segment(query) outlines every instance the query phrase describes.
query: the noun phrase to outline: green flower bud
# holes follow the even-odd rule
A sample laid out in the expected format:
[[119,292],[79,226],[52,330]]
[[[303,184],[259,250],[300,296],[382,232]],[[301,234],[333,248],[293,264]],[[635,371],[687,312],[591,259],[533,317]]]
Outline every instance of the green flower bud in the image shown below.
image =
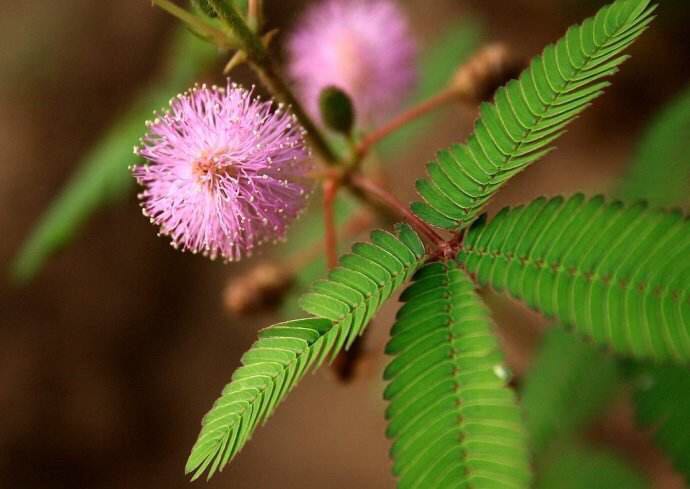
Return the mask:
[[337,87],[333,86],[329,86],[322,90],[319,97],[319,104],[321,119],[327,127],[337,132],[347,135],[351,134],[355,119],[355,115],[353,105],[351,99],[344,91]]

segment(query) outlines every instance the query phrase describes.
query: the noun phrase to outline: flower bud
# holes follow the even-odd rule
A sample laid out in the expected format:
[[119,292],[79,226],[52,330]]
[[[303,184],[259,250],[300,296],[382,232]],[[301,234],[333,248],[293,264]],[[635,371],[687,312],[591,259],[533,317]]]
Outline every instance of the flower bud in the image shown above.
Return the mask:
[[352,102],[349,96],[342,90],[335,86],[329,86],[321,91],[319,98],[319,107],[322,120],[328,128],[345,135],[351,134],[355,119],[355,114]]
[[356,111],[358,125],[362,127],[375,126],[387,119],[389,115],[396,112],[416,83],[416,46],[406,15],[397,0],[326,0],[317,2],[307,9],[296,25],[296,29],[286,38],[287,56],[287,73],[294,83],[297,94],[309,113],[315,117],[319,116],[319,99],[323,88],[336,85],[348,94]]

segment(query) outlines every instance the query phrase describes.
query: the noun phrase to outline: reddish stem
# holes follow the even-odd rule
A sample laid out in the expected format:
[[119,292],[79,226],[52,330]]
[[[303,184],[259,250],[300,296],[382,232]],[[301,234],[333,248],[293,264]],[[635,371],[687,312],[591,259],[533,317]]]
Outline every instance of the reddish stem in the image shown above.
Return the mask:
[[353,173],[347,178],[351,188],[363,198],[368,201],[372,198],[384,205],[387,209],[405,220],[418,232],[428,239],[440,250],[444,250],[449,246],[442,236],[437,233],[434,229],[419,218],[413,213],[392,194],[377,184],[372,180],[359,173]]
[[430,112],[461,98],[461,94],[453,88],[448,88],[396,116],[382,126],[376,129],[364,137],[357,147],[356,154],[358,159],[362,157],[369,152],[371,148],[390,135],[406,125]]
[[[338,231],[337,235],[339,235],[343,241],[348,242],[365,231],[370,229],[375,222],[375,218],[374,214],[367,211],[360,211],[351,217]],[[319,240],[307,249],[300,251],[288,256],[286,260],[286,266],[291,272],[295,274],[321,257],[324,253],[325,249],[324,242]]]
[[263,21],[263,0],[249,0],[248,5],[247,16],[250,24],[256,32],[260,32],[262,27]]
[[328,269],[334,268],[337,264],[338,259],[337,252],[337,233],[334,215],[334,205],[339,185],[335,179],[328,179],[323,182],[323,190],[324,194],[323,198],[325,231],[325,247]]

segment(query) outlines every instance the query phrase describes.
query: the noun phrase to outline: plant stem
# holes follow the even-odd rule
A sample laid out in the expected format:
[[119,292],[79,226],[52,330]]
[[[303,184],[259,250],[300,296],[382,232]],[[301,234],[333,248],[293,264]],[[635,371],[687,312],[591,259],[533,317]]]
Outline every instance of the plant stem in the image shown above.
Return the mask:
[[229,26],[238,38],[252,66],[267,89],[290,108],[304,129],[312,148],[317,155],[325,164],[334,165],[340,163],[338,158],[314,122],[304,109],[284,80],[278,73],[276,66],[258,35],[252,31],[240,14],[233,8],[229,6],[222,0],[208,0],[209,4],[215,9],[218,14]]
[[369,152],[371,148],[387,137],[411,122],[427,114],[432,111],[448,104],[462,99],[462,94],[453,87],[449,87],[428,99],[412,107],[406,111],[396,116],[382,126],[368,134],[357,146],[356,159],[360,159]]
[[324,242],[328,268],[331,269],[336,268],[338,259],[337,246],[337,234],[334,215],[334,205],[337,194],[339,183],[334,179],[329,179],[324,181],[323,186],[323,206],[324,214],[325,236]]
[[258,36],[253,33],[242,17],[235,8],[231,6],[224,0],[207,0],[209,4],[216,12],[221,19],[227,23],[243,45],[243,50],[246,51],[248,56],[258,61],[262,61],[262,58],[268,58],[268,54],[264,48]]
[[251,26],[255,32],[260,33],[262,28],[263,22],[263,0],[249,0],[248,5],[248,20]]
[[340,163],[339,159],[333,151],[321,132],[296,98],[281,76],[279,76],[274,64],[271,60],[264,64],[259,64],[250,59],[252,61],[251,65],[255,70],[264,85],[284,103],[289,106],[296,117],[306,132],[307,138],[317,156],[327,165],[336,165]]
[[188,28],[201,37],[207,39],[221,49],[229,49],[237,46],[237,40],[229,37],[232,35],[228,32],[221,31],[192,13],[182,8],[168,0],[152,0],[152,3],[184,23]]
[[[349,218],[348,221],[337,230],[337,233],[345,243],[351,241],[366,230],[370,229],[376,220],[372,213],[360,210],[354,215]],[[286,260],[286,267],[292,274],[297,274],[317,260],[322,257],[324,250],[324,242],[320,240],[305,250],[301,250],[294,254],[288,256]]]
[[[415,215],[393,195],[356,171],[356,164],[378,142],[405,125],[431,111],[462,97],[461,93],[452,88],[448,88],[400,115],[366,137],[356,149],[354,157],[355,165],[340,179],[329,179],[324,185],[324,209],[327,229],[326,244],[329,266],[334,266],[338,260],[335,251],[335,231],[332,213],[332,202],[338,185],[342,183],[353,193],[365,202],[382,211],[384,215],[392,215],[403,218],[418,232],[425,237],[435,246],[437,255],[446,256],[451,245],[429,225]],[[313,150],[326,165],[338,165],[343,163],[334,152],[312,119],[306,112],[278,71],[259,35],[252,30],[243,17],[223,0],[207,0],[221,18],[227,24],[237,37],[252,67],[268,90],[290,108],[304,129]]]
[[348,176],[348,180],[351,190],[357,193],[360,197],[368,202],[372,202],[372,199],[382,204],[391,212],[407,221],[415,230],[429,239],[434,246],[441,250],[445,250],[448,246],[447,241],[430,226],[419,218],[413,213],[392,194],[381,187],[372,180],[359,173],[354,173]]

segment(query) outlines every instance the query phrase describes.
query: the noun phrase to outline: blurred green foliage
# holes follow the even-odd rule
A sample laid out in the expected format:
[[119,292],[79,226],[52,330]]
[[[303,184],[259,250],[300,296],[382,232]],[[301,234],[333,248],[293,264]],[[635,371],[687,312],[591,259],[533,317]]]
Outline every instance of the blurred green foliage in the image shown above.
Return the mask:
[[567,445],[560,447],[549,461],[544,471],[540,472],[535,489],[643,489],[651,487],[645,479],[622,460],[614,454],[596,449]]
[[[207,0],[191,0],[192,4],[211,17],[216,17],[215,10],[209,4]],[[248,0],[231,0],[232,5],[234,5],[240,12],[244,12],[247,10]]]
[[655,441],[671,459],[675,468],[685,477],[686,481],[690,481],[690,430],[688,426],[688,417],[690,413],[690,371],[687,367],[671,366],[660,366],[640,367],[635,376],[634,402],[638,421],[644,426],[653,430]]
[[201,11],[208,16],[213,18],[217,17],[217,14],[213,8],[209,4],[206,0],[192,0],[192,5],[199,9]]
[[[561,327],[555,326],[546,336],[525,384],[523,404],[526,410],[527,422],[537,454],[545,447],[547,441],[554,441],[558,435],[569,435],[599,413],[604,403],[623,379],[622,370],[612,365],[613,360],[588,344],[567,339]],[[628,172],[615,192],[617,197],[627,200],[645,199],[652,206],[687,205],[690,196],[690,86],[655,116],[640,139]],[[655,428],[655,440],[671,457],[676,468],[688,478],[690,474],[690,432],[687,428],[687,414],[690,410],[690,370],[681,366],[660,366],[638,363],[632,366],[634,385],[634,399],[639,421],[645,426]],[[624,486],[592,486],[597,487],[628,487]]]
[[203,68],[214,59],[217,53],[215,49],[182,28],[175,36],[166,63],[169,67],[167,73],[156,83],[142,93],[119,120],[104,134],[102,138],[83,159],[78,169],[41,219],[22,247],[12,266],[12,276],[20,283],[26,282],[37,274],[51,255],[71,241],[91,215],[100,208],[127,195],[135,183],[127,167],[135,162],[137,157],[132,154],[132,149],[137,143],[144,130],[144,121],[150,118],[153,110],[165,106],[170,98],[188,87]]
[[[641,138],[629,172],[616,193],[623,199],[643,199],[653,206],[687,206],[690,201],[690,85],[685,90],[674,98],[654,118]],[[654,430],[655,441],[670,457],[675,468],[690,482],[690,431],[687,424],[690,407],[690,369],[684,366],[663,366],[639,363],[633,367],[634,399],[638,421],[643,425]]]
[[[575,338],[560,326],[553,326],[545,335],[541,346],[526,377],[522,393],[522,404],[525,411],[526,425],[531,438],[533,451],[539,456],[550,444],[560,439],[570,437],[581,429],[595,416],[601,413],[618,385],[619,375],[617,364],[613,357],[607,356],[589,344]],[[596,365],[596,375],[592,375],[592,365]]]
[[640,140],[639,145],[628,174],[622,182],[617,194],[624,199],[643,199],[655,206],[684,206],[688,203],[690,194],[690,85],[685,91],[673,99],[652,121]]

